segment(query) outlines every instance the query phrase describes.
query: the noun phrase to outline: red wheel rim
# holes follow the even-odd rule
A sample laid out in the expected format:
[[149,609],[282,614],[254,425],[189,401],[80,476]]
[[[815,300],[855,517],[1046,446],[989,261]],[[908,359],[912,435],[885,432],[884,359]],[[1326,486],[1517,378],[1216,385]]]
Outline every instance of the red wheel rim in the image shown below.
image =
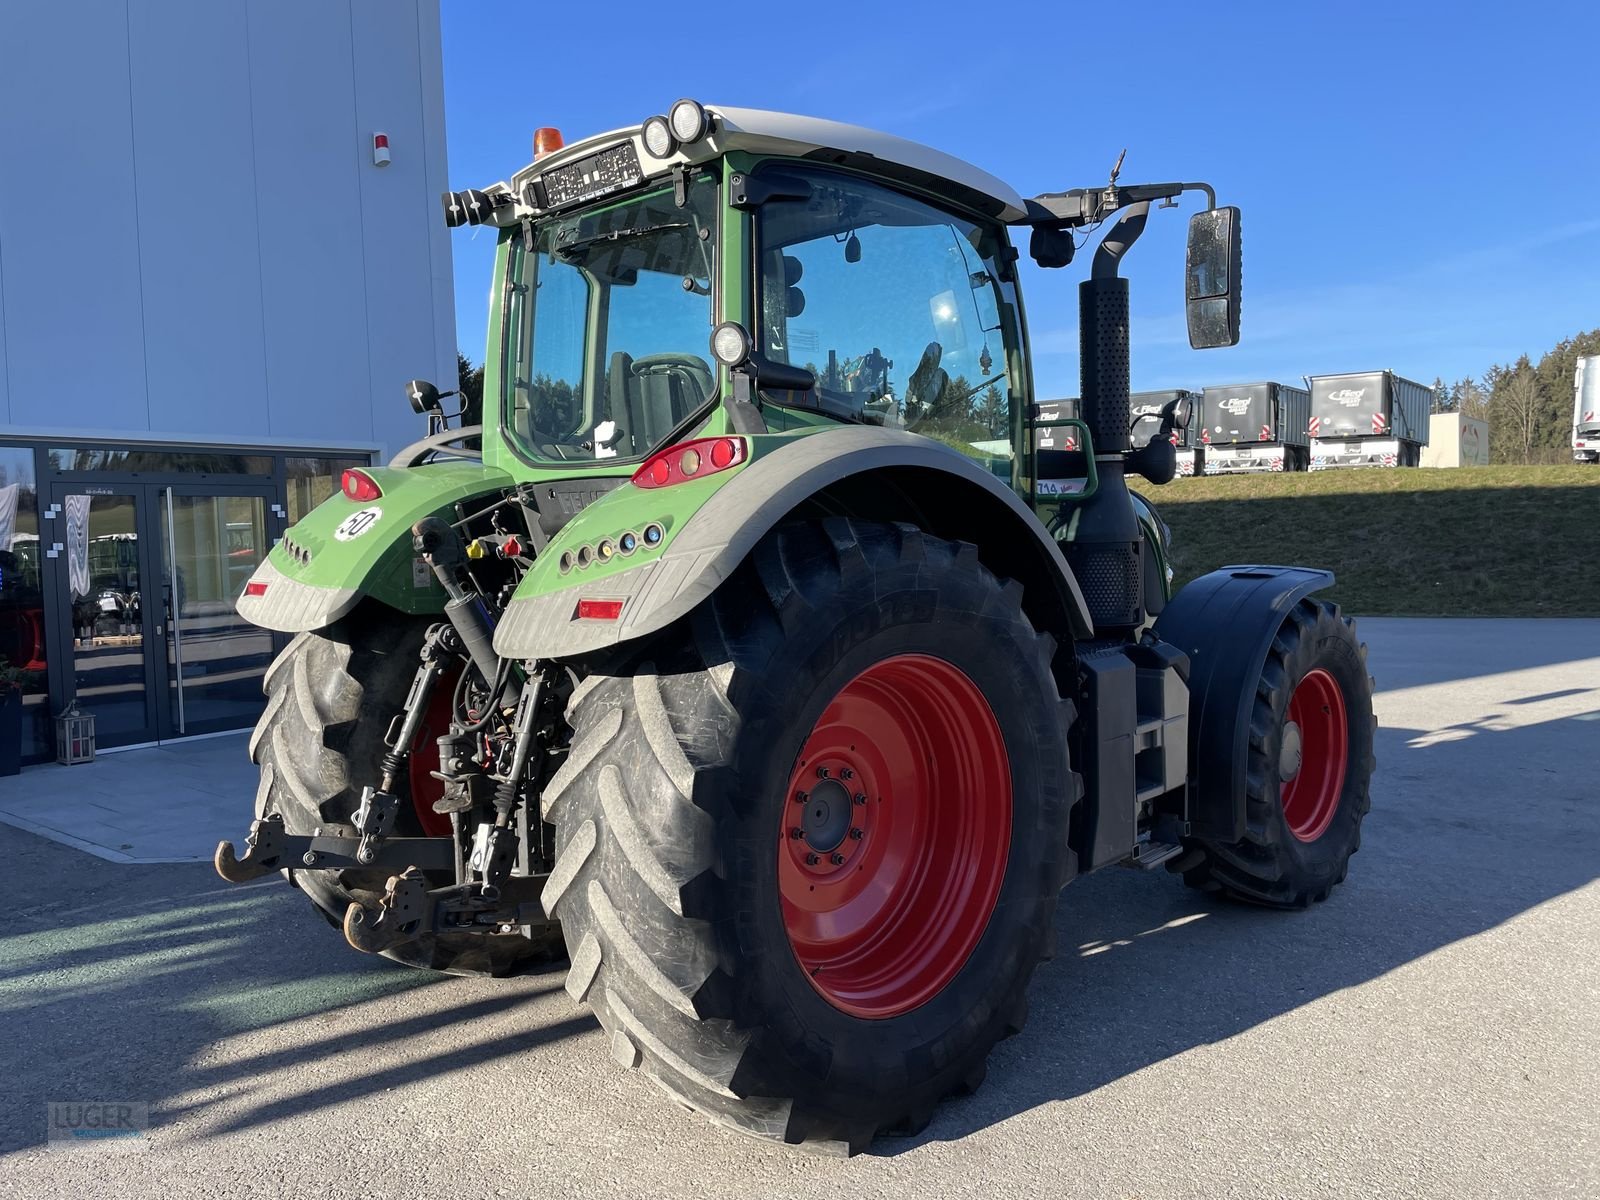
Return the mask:
[[979,688],[957,667],[931,656],[908,654],[885,659],[854,677],[829,703],[800,751],[785,794],[779,832],[778,871],[782,916],[791,948],[815,989],[834,1007],[861,1018],[888,1018],[908,1012],[937,995],[964,966],[987,927],[1003,881],[1011,836],[1012,792],[1008,758],[998,722]]
[[460,674],[457,669],[446,671],[435,683],[409,759],[409,780],[412,805],[424,836],[451,836],[452,829],[449,815],[434,811],[433,805],[443,794],[443,783],[429,774],[439,769],[439,753],[436,739],[448,733],[454,705],[454,685]]
[[1302,842],[1313,842],[1327,829],[1337,809],[1346,776],[1348,753],[1348,731],[1344,698],[1336,681],[1325,669],[1317,668],[1307,673],[1296,686],[1290,700],[1279,763],[1281,804],[1289,831]]

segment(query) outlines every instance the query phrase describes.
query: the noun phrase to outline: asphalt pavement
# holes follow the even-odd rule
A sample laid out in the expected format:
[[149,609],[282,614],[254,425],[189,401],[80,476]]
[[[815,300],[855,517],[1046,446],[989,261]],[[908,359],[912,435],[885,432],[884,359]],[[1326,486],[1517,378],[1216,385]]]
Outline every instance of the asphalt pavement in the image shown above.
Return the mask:
[[[1028,1029],[998,1048],[979,1094],[944,1105],[923,1135],[878,1142],[870,1154],[838,1161],[755,1142],[715,1129],[612,1061],[596,1023],[564,993],[558,969],[501,981],[430,976],[357,955],[281,880],[232,889],[199,864],[114,864],[6,825],[0,837],[0,1197],[374,1196],[650,1196],[1539,1197],[1600,1196],[1600,621],[1365,620],[1380,723],[1373,810],[1346,886],[1306,913],[1265,912],[1213,901],[1164,874],[1111,869],[1073,883],[1058,910],[1061,953],[1035,976]],[[45,1145],[48,1103],[95,1101],[149,1106],[146,1137]],[[240,833],[252,798],[238,797]]]

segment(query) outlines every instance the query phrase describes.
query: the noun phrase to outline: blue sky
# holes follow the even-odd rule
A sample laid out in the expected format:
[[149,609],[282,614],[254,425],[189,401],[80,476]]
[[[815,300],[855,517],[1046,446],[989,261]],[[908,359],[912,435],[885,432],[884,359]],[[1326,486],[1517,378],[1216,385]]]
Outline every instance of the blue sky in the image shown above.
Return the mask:
[[[1159,211],[1128,261],[1134,317],[1133,382],[1137,390],[1389,367],[1421,381],[1475,375],[1600,322],[1600,4],[1538,0],[1513,6],[1473,3],[1148,3],[1105,13],[1058,4],[997,8],[939,3],[679,6],[620,4],[566,8],[442,1],[451,188],[487,185],[527,164],[534,127],[555,124],[571,139],[639,121],[680,97],[813,114],[884,129],[959,155],[1005,179],[1024,195],[1100,183],[1125,145],[1124,182],[1204,179],[1244,212],[1244,341],[1235,349],[1189,351],[1182,323],[1183,214]],[[1024,284],[1040,396],[1077,394],[1077,289],[1089,256],[1060,271],[1025,266]],[[493,233],[453,234],[459,344],[474,361],[482,360]]]

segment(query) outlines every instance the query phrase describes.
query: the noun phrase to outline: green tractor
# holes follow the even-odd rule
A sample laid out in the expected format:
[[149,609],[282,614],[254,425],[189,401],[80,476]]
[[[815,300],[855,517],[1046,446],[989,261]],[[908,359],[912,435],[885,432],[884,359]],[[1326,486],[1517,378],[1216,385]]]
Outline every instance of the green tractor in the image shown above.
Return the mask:
[[[1226,567],[1171,594],[1166,526],[1127,481],[1168,482],[1186,404],[1170,403],[1148,445],[1130,440],[1128,290],[1117,269],[1153,206],[1204,193],[1189,226],[1186,309],[1193,346],[1234,345],[1239,328],[1239,216],[1203,184],[1108,185],[1026,198],[978,168],[926,147],[847,124],[679,100],[666,115],[568,146],[540,130],[534,163],[505,184],[445,196],[446,222],[498,229],[481,424],[420,380],[408,389],[431,434],[383,468],[346,471],[340,493],[291,528],[246,587],[239,610],[259,626],[296,635],[266,677],[267,707],[249,747],[262,779],[245,851],[219,846],[216,868],[234,882],[281,870],[359,949],[437,971],[503,973],[542,956],[568,956],[566,990],[600,1018],[613,1056],[718,1123],[764,1138],[854,1152],[882,1133],[920,1129],[942,1098],[977,1087],[994,1043],[1022,1028],[1033,969],[1052,953],[1058,891],[1077,876],[1110,865],[1173,870],[1194,888],[1281,909],[1322,901],[1343,878],[1368,806],[1374,724],[1365,654],[1350,621],[1313,596],[1332,576],[1299,567]],[[1081,291],[1082,419],[1042,421],[1033,388],[1014,234],[1040,266],[1060,269],[1101,222],[1109,222]],[[1073,451],[1038,447],[1048,425],[1073,425]]]

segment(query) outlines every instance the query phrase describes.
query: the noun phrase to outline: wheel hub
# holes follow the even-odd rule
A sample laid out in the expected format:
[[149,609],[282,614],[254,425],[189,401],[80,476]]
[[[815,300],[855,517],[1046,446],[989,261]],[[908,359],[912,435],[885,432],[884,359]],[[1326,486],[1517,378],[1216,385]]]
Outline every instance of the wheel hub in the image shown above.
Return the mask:
[[841,782],[831,778],[818,780],[805,799],[801,825],[805,842],[816,852],[826,854],[835,851],[846,838],[850,831],[853,805],[850,793]]
[[1327,670],[1319,667],[1308,671],[1294,687],[1286,713],[1279,760],[1280,800],[1287,828],[1298,841],[1315,842],[1329,827],[1338,809],[1347,772],[1349,745],[1346,706],[1339,684]]
[[883,660],[857,675],[834,696],[801,748],[790,777],[778,855],[779,900],[784,927],[796,960],[818,993],[834,1007],[860,1018],[896,1017],[928,1001],[954,979],[979,943],[999,896],[1011,841],[1012,799],[1009,760],[997,720],[978,686],[953,664],[931,656],[905,653]]
[[1298,724],[1291,720],[1286,723],[1283,731],[1279,762],[1279,778],[1286,782],[1294,779],[1298,776],[1302,763],[1302,737]]

